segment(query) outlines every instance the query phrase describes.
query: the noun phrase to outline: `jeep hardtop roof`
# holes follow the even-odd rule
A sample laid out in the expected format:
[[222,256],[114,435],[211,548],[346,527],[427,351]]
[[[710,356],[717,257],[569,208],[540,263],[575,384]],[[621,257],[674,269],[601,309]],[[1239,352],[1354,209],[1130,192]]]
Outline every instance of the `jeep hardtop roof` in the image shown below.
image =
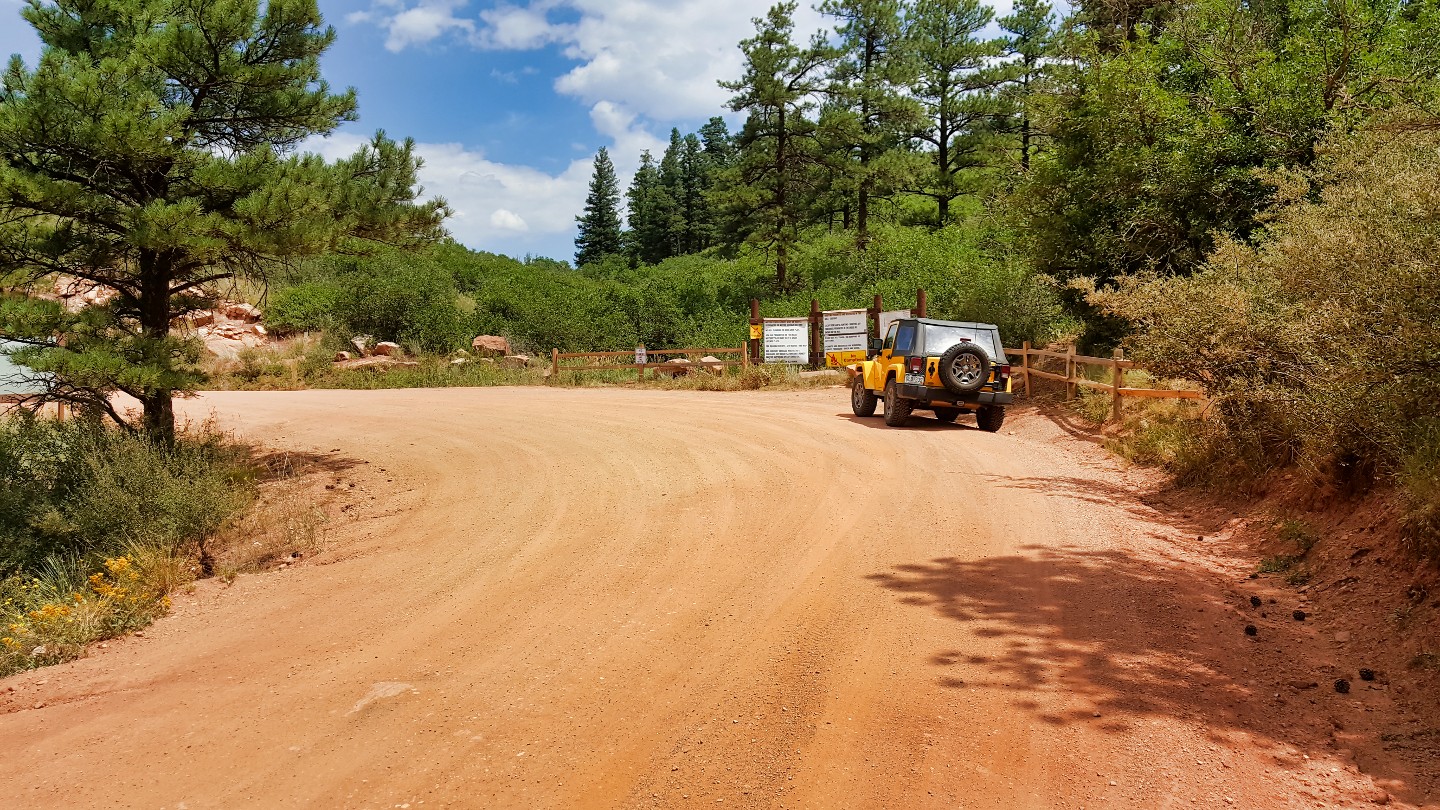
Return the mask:
[[973,329],[987,329],[998,330],[998,326],[994,324],[975,322],[966,322],[950,321],[928,318],[908,318],[903,320],[914,321],[922,324],[943,326],[958,327]]

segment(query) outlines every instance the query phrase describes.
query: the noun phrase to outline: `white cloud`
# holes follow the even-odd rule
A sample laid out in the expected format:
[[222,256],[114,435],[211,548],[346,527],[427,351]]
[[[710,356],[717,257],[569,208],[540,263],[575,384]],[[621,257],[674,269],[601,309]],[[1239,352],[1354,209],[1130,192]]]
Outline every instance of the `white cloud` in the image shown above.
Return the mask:
[[[458,241],[472,248],[516,256],[535,254],[568,260],[573,252],[574,218],[582,209],[594,163],[590,156],[574,161],[556,176],[533,168],[490,161],[483,153],[455,144],[416,144],[416,150],[425,162],[418,175],[426,197],[443,196],[455,212],[445,226]],[[333,160],[350,155],[369,139],[354,133],[338,133],[327,138],[309,139],[303,148]]]
[[385,44],[387,50],[398,52],[411,45],[422,45],[430,42],[453,30],[474,34],[476,24],[470,19],[456,17],[455,12],[465,5],[465,0],[421,0],[417,5],[401,10],[392,15],[378,15],[389,34]]
[[500,230],[524,232],[529,229],[528,224],[523,218],[508,210],[502,208],[493,212],[490,217],[490,224]]
[[560,40],[568,27],[550,23],[546,14],[556,5],[552,2],[537,2],[528,7],[524,7],[503,3],[492,9],[481,11],[479,15],[485,25],[474,41],[483,47],[507,50],[530,50]]
[[[477,47],[504,50],[528,50],[559,44],[565,55],[579,64],[556,80],[556,90],[591,106],[605,101],[654,121],[676,121],[710,117],[723,109],[730,95],[716,81],[740,77],[742,63],[738,42],[754,34],[753,18],[763,16],[774,0],[533,0],[526,5],[504,2],[479,12],[476,21],[455,15],[464,0],[376,0],[370,11],[350,15],[354,22],[366,17],[389,31],[386,47],[396,51],[454,34]],[[802,42],[827,23],[806,3],[796,13],[796,40]],[[559,22],[552,18],[561,12],[579,21]]]

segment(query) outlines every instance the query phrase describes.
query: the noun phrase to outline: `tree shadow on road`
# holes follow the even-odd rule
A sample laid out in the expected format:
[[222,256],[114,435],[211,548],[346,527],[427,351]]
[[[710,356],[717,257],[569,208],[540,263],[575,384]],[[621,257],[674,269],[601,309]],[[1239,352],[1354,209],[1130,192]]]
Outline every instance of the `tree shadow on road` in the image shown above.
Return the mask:
[[[1283,644],[1290,612],[1270,608],[1265,620],[1240,591],[1221,597],[1223,589],[1207,572],[1148,551],[1029,546],[1017,555],[973,560],[948,557],[900,565],[867,578],[899,594],[903,603],[931,609],[989,641],[979,650],[938,649],[931,658],[941,684],[957,688],[985,686],[1014,692],[1014,704],[1047,724],[1063,726],[1084,722],[1115,733],[1128,731],[1135,720],[1147,716],[1177,719],[1204,726],[1215,742],[1230,747],[1236,731],[1266,737],[1278,762],[1298,770],[1305,764],[1295,752],[1331,746],[1332,718],[1350,710],[1349,699],[1328,688],[1335,677],[1324,665],[1293,658],[1295,647]],[[1408,784],[1405,773],[1371,770],[1371,775]],[[1262,626],[1256,638],[1243,633],[1247,622]]]

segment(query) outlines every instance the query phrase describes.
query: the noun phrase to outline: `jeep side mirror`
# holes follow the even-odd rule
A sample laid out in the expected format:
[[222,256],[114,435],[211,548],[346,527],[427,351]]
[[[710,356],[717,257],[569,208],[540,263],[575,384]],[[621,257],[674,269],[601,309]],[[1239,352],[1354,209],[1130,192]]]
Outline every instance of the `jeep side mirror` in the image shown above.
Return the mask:
[[883,340],[880,338],[871,338],[869,341],[869,349],[872,351],[880,351],[883,346]]

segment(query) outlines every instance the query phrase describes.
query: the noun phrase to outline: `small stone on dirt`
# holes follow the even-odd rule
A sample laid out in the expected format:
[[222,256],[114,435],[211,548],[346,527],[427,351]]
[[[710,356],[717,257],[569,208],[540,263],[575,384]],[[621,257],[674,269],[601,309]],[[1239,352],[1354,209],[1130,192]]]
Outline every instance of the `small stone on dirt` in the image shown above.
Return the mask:
[[1337,693],[1344,694],[1348,694],[1350,690],[1350,682],[1347,680],[1342,678],[1336,680],[1334,683],[1334,688]]
[[376,344],[373,349],[374,354],[380,356],[403,356],[404,351],[397,343],[385,341]]
[[1347,631],[1341,631],[1334,634],[1334,641],[1337,643],[1348,643],[1351,639],[1351,633]]
[[1257,596],[1250,596],[1250,604],[1254,607],[1260,607],[1263,603],[1261,598]]
[[1360,679],[1364,681],[1375,681],[1376,675],[1373,669],[1363,668],[1359,670]]
[[1247,624],[1244,629],[1245,634],[1248,636],[1256,636],[1258,633],[1258,629],[1255,625],[1251,624]]
[[1295,620],[1302,622],[1306,620],[1308,614],[1302,610],[1295,610],[1292,615]]

